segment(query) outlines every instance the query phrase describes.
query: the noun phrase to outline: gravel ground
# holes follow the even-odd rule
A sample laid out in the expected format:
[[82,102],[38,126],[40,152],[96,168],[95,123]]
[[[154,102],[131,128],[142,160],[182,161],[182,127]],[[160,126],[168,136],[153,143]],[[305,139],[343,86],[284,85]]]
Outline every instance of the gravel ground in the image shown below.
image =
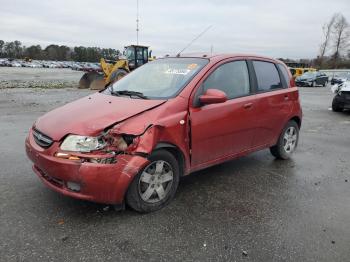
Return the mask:
[[0,91],[0,168],[0,261],[318,261],[349,261],[350,226],[350,172],[349,149],[350,112],[336,113],[329,110],[333,94],[326,88],[301,88],[301,94],[304,116],[298,150],[290,161],[278,161],[266,150],[195,173],[182,179],[175,199],[169,206],[158,212],[142,215],[128,209],[123,212],[115,212],[110,207],[64,197],[46,188],[32,172],[30,162],[25,155],[24,140],[33,121],[45,112],[91,92],[86,90],[66,89],[5,89]]
[[0,67],[0,89],[9,88],[77,88],[80,79],[84,72],[71,70],[71,69],[40,68],[22,68],[4,67]]

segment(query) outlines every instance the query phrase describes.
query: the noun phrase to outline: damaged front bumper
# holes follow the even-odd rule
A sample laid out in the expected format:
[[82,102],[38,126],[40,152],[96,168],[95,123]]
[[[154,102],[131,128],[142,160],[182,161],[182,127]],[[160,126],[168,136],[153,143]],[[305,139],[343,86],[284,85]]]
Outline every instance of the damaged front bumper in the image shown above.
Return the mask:
[[26,152],[33,163],[33,170],[43,182],[48,187],[64,195],[76,198],[100,203],[111,204],[123,204],[124,196],[135,175],[150,162],[142,156],[125,154],[119,154],[115,156],[115,161],[109,164],[95,163],[72,159],[65,159],[57,157],[56,154],[59,150],[59,143],[55,142],[50,148],[44,149],[36,144],[33,137],[31,130],[25,142]]

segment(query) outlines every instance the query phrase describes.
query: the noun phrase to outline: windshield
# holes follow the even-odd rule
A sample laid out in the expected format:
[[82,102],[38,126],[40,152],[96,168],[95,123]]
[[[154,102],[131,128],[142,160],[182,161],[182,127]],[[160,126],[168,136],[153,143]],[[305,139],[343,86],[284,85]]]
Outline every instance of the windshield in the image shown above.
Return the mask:
[[308,78],[313,77],[316,75],[316,72],[307,72],[303,74],[302,77]]
[[153,99],[165,99],[170,98],[178,94],[187,83],[210,61],[208,59],[194,58],[167,58],[163,59],[159,59],[144,65],[121,79],[105,90],[111,94],[127,95],[131,92],[139,92],[144,98]]
[[126,56],[127,60],[134,60],[135,58],[134,48],[126,48]]

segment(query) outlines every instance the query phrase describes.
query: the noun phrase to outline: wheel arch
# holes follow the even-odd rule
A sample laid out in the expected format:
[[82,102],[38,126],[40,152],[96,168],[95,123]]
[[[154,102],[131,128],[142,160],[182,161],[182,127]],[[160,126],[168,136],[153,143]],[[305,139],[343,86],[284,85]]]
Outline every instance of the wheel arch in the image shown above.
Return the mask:
[[298,116],[293,116],[293,117],[288,120],[291,121],[295,121],[297,124],[300,130],[301,126],[301,118]]
[[170,153],[174,155],[179,164],[180,171],[180,176],[184,176],[185,175],[186,165],[186,161],[183,153],[180,148],[179,149],[176,145],[166,142],[160,142],[154,147],[153,151],[154,151],[162,149],[169,151]]

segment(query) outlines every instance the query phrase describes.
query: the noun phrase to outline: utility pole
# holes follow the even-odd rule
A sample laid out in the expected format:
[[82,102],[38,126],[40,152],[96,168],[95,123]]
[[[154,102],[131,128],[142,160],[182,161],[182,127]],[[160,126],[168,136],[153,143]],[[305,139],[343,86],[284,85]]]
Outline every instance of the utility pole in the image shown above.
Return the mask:
[[137,15],[136,24],[136,30],[137,42],[137,46],[139,43],[139,1],[137,0],[137,12],[136,17]]

